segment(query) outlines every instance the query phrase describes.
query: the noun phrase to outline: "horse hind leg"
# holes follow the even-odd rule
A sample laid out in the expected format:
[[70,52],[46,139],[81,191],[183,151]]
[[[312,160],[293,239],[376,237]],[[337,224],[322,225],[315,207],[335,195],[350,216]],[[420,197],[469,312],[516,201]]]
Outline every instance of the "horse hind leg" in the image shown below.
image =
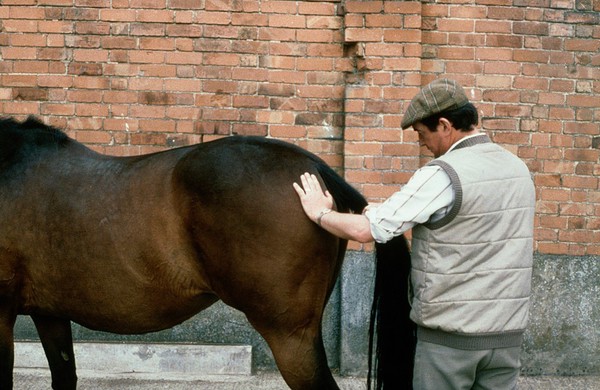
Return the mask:
[[273,290],[271,299],[262,299],[263,308],[256,310],[244,310],[249,321],[265,340],[271,349],[278,368],[283,378],[292,390],[339,390],[328,364],[322,336],[321,320],[324,305],[320,299],[313,300],[306,298],[319,295],[317,291],[312,291],[302,298],[287,300],[284,304],[279,300],[287,295]]
[[55,318],[36,315],[32,317],[45,352],[51,373],[52,381],[52,388],[55,390],[75,390],[77,383],[76,369],[72,338],[71,325],[69,320]]
[[334,379],[328,364],[322,338],[320,324],[310,324],[303,327],[294,328],[288,327],[271,328],[267,329],[255,325],[257,329],[265,339],[271,349],[277,365],[282,376],[290,388],[294,390],[338,390],[339,388]]

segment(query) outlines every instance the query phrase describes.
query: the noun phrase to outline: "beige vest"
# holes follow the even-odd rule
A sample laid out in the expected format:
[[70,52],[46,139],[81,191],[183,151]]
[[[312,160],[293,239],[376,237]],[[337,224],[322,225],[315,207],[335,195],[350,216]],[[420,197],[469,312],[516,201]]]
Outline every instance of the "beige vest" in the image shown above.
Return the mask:
[[434,223],[413,227],[412,252],[412,282],[414,295],[411,317],[419,326],[433,330],[466,335],[490,335],[508,333],[522,333],[527,324],[531,282],[533,250],[533,223],[535,204],[535,189],[527,166],[514,155],[490,141],[486,135],[465,140],[453,150],[430,163],[441,166],[450,176],[456,195],[455,204],[449,215]]

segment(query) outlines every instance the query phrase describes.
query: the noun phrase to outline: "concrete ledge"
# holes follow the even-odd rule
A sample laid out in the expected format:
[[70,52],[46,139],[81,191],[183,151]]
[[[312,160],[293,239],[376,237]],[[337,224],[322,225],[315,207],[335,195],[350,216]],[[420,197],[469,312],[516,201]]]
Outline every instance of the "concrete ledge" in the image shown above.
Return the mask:
[[[204,375],[252,375],[252,347],[247,345],[198,345],[184,344],[86,343],[74,343],[74,349],[77,369],[109,373],[166,373]],[[48,364],[40,342],[15,342],[15,368],[47,368]]]

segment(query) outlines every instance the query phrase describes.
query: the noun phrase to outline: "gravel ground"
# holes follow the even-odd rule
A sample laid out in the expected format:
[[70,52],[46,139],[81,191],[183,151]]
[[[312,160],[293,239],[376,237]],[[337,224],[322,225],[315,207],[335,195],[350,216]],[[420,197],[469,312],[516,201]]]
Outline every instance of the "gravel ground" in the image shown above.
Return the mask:
[[[234,376],[220,375],[199,377],[178,375],[177,377],[158,374],[126,373],[120,374],[95,373],[91,371],[79,371],[78,390],[186,390],[190,389],[231,390],[283,390],[288,389],[278,373],[258,373],[248,376]],[[518,390],[600,390],[600,376],[564,377],[536,376],[538,377],[520,377]],[[14,376],[14,390],[50,390],[50,376],[48,370],[40,369],[16,369]],[[342,390],[366,390],[366,378],[336,377],[337,382]]]

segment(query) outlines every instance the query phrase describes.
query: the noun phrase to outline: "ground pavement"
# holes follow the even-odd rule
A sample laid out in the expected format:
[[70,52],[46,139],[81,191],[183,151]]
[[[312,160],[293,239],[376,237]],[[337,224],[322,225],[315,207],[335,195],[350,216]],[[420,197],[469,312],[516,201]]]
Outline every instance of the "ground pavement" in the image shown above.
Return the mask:
[[[97,372],[86,370],[78,371],[79,379],[78,390],[209,390],[283,390],[288,389],[278,373],[270,372],[266,373],[262,372],[249,375],[215,375],[195,376],[187,374],[176,374],[116,373]],[[594,377],[557,377],[540,376],[536,377],[522,377],[519,381],[519,390],[600,390],[600,376]],[[22,369],[15,369],[14,390],[50,390],[50,375],[47,369]],[[366,390],[366,378],[336,377],[337,382],[342,390]]]

